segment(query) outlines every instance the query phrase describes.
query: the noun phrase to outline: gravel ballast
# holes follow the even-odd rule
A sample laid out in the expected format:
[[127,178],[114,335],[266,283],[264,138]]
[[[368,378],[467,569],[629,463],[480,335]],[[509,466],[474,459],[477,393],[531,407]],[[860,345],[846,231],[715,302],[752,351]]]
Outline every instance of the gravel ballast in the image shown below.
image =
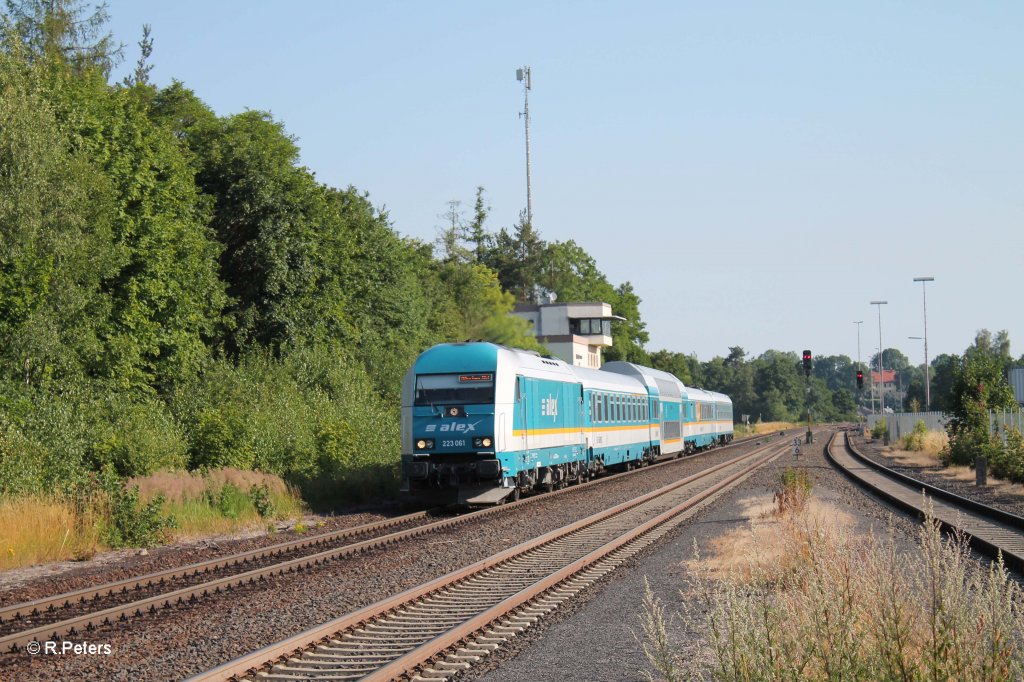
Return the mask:
[[35,680],[72,679],[178,679],[207,669],[308,628],[357,609],[589,515],[628,500],[753,448],[752,444],[674,462],[669,466],[641,470],[637,475],[613,477],[605,483],[571,494],[551,497],[465,525],[298,573],[269,579],[257,585],[204,599],[195,605],[175,607],[116,626],[104,627],[75,641],[110,646],[110,654],[32,655],[22,652],[0,656],[0,679]]

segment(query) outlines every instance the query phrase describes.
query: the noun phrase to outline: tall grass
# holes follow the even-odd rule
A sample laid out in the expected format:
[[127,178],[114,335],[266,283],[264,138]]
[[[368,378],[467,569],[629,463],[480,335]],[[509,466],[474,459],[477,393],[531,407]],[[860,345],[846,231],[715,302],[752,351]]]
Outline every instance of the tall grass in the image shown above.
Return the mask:
[[269,520],[296,518],[304,512],[304,506],[296,490],[288,485],[278,476],[226,467],[202,473],[182,471],[170,472],[165,471],[128,480],[128,486],[139,486],[141,500],[149,500],[163,496],[163,514],[174,517],[177,527],[170,532],[177,539],[264,527]]
[[1009,579],[1001,559],[985,567],[971,558],[964,537],[943,538],[938,524],[930,515],[921,528],[917,551],[901,553],[892,537],[881,540],[820,523],[815,515],[804,512],[785,515],[785,546],[774,563],[752,561],[746,566],[733,566],[724,577],[697,568],[690,582],[692,593],[703,605],[707,616],[691,618],[692,625],[707,632],[712,665],[699,670],[678,656],[678,649],[646,623],[665,618],[664,607],[652,598],[645,602],[646,653],[655,671],[665,680],[712,679],[726,681],[828,680],[971,681],[1020,680],[1024,674],[1024,651],[1021,640],[1024,624],[1020,586]]
[[129,479],[124,487],[117,482],[121,495],[105,494],[99,487],[80,497],[46,497],[39,495],[0,499],[0,570],[23,567],[47,562],[86,559],[103,550],[129,545],[149,545],[164,541],[266,528],[273,520],[298,518],[306,510],[297,492],[277,476],[223,467],[203,474],[186,472],[161,472]]
[[22,567],[50,561],[75,560],[89,558],[102,548],[102,519],[91,507],[37,497],[24,497],[13,499],[0,499],[0,570]]
[[797,428],[801,425],[795,423],[778,421],[776,422],[758,422],[746,425],[742,424],[734,424],[734,433],[735,437],[743,437],[756,435],[776,433],[777,432]]

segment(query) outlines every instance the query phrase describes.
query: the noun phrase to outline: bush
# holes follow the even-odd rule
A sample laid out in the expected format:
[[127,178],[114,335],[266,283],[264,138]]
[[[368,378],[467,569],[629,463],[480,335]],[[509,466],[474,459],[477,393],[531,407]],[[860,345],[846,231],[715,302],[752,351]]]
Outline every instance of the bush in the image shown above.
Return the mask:
[[1024,437],[1018,429],[1011,427],[1006,431],[1006,442],[1004,443],[997,433],[992,436],[985,451],[988,461],[989,468],[993,476],[1006,480],[1017,482],[1024,482]]
[[210,504],[224,517],[233,520],[238,520],[245,512],[251,504],[249,497],[238,487],[230,483],[226,483],[216,492],[210,491]]
[[904,450],[913,451],[920,451],[924,450],[925,437],[928,432],[927,426],[923,420],[918,420],[915,424],[913,431],[902,438],[901,446]]
[[941,453],[941,457],[945,463],[966,466],[974,466],[976,457],[983,455],[992,460],[992,445],[986,423],[957,429],[949,428],[949,442],[947,448]]
[[104,531],[104,540],[109,546],[116,548],[128,546],[151,547],[166,541],[169,531],[176,526],[175,517],[163,515],[162,510],[165,500],[161,494],[146,502],[141,502],[138,486],[127,487],[117,476],[112,467],[106,465],[100,475],[100,484],[106,496],[106,505],[107,519]]
[[780,514],[790,512],[802,512],[806,506],[812,487],[812,482],[808,470],[801,468],[788,468],[780,475],[778,488],[775,493],[775,501]]
[[268,518],[275,517],[277,513],[268,485],[264,483],[259,485],[254,485],[250,488],[249,495],[251,501],[258,514],[263,518]]
[[888,429],[887,423],[885,419],[881,417],[875,424],[871,432],[873,439],[881,439],[885,437]]
[[183,468],[187,462],[186,444],[180,427],[162,401],[153,399],[137,402],[123,398],[107,402],[103,407],[99,422],[100,436],[89,450],[89,456],[95,468],[99,469],[108,464],[112,465],[120,476],[127,477],[146,475],[160,469]]

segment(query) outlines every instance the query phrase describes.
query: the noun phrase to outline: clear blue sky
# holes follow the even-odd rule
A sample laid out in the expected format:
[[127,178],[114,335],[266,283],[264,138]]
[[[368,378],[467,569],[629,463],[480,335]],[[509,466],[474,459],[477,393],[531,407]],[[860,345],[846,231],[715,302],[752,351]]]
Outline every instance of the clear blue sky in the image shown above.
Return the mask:
[[111,0],[112,30],[128,47],[121,76],[135,62],[142,23],[153,24],[155,83],[180,79],[220,114],[267,109],[299,139],[304,161],[324,183],[365,189],[402,234],[432,241],[447,200],[460,199],[469,213],[476,185],[484,185],[492,209],[491,230],[512,225],[526,202],[521,92],[514,69],[528,63],[535,74],[531,98],[535,226],[546,240],[576,239],[614,283],[633,282],[652,338],[648,348],[695,352],[703,361],[738,344],[754,355],[771,348],[857,356],[856,320],[862,320],[861,355],[867,359],[879,345],[875,299],[889,300],[882,310],[883,342],[920,363],[922,326],[921,286],[911,278],[928,274],[929,355],[963,351],[979,328],[1009,329],[1015,356],[1024,352],[1024,229],[1024,4],[1017,2],[555,2],[142,2]]

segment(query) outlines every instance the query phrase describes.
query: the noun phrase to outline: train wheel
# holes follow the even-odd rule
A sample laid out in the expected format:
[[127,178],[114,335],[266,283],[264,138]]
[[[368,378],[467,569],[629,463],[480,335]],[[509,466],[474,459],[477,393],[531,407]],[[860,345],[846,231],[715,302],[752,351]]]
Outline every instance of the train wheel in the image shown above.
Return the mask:
[[505,499],[506,501],[511,503],[514,502],[519,501],[520,497],[520,489],[516,486]]

